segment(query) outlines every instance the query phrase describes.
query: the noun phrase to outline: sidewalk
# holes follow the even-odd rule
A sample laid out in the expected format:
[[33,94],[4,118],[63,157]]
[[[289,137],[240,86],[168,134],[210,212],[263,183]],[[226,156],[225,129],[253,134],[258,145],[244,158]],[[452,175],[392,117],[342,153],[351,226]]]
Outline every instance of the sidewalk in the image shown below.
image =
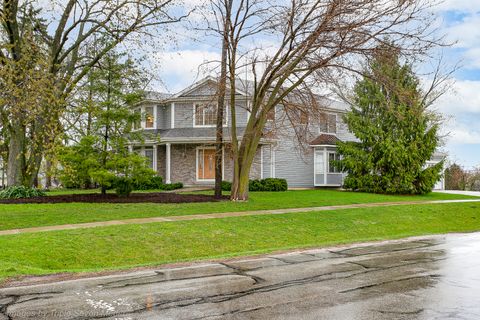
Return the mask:
[[397,202],[379,203],[357,204],[330,206],[284,209],[249,211],[217,213],[189,215],[177,216],[160,217],[117,220],[87,223],[36,227],[20,229],[13,229],[0,231],[0,236],[26,233],[30,233],[54,231],[100,227],[120,225],[139,224],[197,220],[225,218],[259,215],[269,215],[312,212],[352,209],[362,208],[385,207],[411,205],[434,204],[480,202],[480,199],[466,199],[464,200],[446,200],[424,201],[411,201]]

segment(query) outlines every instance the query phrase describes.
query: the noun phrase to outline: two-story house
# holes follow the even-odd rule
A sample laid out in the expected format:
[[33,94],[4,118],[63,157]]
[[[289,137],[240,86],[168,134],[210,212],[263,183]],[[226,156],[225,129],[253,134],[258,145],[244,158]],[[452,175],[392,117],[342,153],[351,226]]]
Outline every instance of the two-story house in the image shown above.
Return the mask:
[[[141,121],[135,125],[135,129],[142,131],[144,138],[142,142],[132,142],[131,149],[149,158],[152,167],[163,178],[166,183],[181,182],[185,185],[213,185],[215,168],[216,96],[217,84],[214,78],[205,78],[176,94],[172,95],[149,92],[143,102],[136,107],[135,111],[141,114]],[[285,178],[291,188],[320,187],[340,187],[345,175],[333,164],[339,157],[336,151],[336,144],[338,140],[346,141],[355,139],[341,119],[348,110],[348,105],[335,101],[324,99],[317,123],[313,124],[306,146],[300,147],[294,133],[287,127],[282,135],[271,136],[265,135],[260,142],[250,173],[251,179],[259,179],[271,177]],[[241,136],[249,118],[249,98],[252,88],[248,88],[248,82],[239,82],[237,92],[236,118],[237,126],[237,135]],[[229,142],[231,120],[230,109],[226,107],[224,124],[223,173],[223,180],[231,181],[233,166]],[[282,116],[282,107],[277,107],[268,117],[272,124]],[[443,154],[434,156],[431,163],[441,161]],[[442,180],[436,187],[443,188]]]

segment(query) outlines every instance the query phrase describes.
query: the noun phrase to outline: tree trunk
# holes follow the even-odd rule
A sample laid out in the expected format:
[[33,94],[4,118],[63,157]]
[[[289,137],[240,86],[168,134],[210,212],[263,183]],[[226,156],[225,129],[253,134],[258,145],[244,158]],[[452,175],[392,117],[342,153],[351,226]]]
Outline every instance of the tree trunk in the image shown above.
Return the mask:
[[52,164],[51,160],[47,159],[45,165],[45,172],[46,176],[45,187],[46,189],[50,189],[52,185],[52,174],[51,172],[52,168]]
[[255,132],[259,129],[254,127],[253,132],[247,127],[244,134],[239,152],[237,158],[233,160],[235,161],[234,176],[232,184],[231,201],[247,201],[249,192],[249,181],[250,171],[259,143],[259,138],[251,138],[260,136]]
[[12,124],[13,127],[10,131],[10,136],[7,169],[7,186],[19,186],[24,184],[25,158],[25,129],[22,124],[17,122]]
[[221,69],[220,78],[218,84],[218,95],[216,129],[216,141],[215,164],[215,198],[220,199],[222,196],[223,164],[223,129],[224,115],[226,91],[227,71],[228,40],[230,25],[230,14],[233,1],[230,0],[225,3],[226,9],[224,20],[222,44]]

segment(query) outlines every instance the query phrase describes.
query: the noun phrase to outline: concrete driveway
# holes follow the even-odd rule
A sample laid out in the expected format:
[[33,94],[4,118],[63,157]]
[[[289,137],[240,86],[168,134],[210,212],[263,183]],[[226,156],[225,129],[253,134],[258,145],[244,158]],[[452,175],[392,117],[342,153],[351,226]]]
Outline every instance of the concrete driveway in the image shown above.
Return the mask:
[[435,192],[451,194],[456,194],[469,196],[473,196],[480,197],[480,191],[471,191],[453,190],[435,190]]
[[148,319],[395,319],[480,319],[480,233],[475,234],[439,236],[376,244],[315,250],[268,256],[249,260],[233,260],[216,263],[194,265],[187,267],[162,269],[34,286],[0,289],[0,319]]

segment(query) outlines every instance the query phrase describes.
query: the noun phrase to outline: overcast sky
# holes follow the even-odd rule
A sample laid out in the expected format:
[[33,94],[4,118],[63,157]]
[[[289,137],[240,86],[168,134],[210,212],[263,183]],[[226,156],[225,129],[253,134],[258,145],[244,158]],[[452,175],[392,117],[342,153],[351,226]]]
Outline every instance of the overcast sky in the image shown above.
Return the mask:
[[[437,7],[436,12],[443,31],[451,42],[456,41],[456,45],[446,50],[445,54],[446,62],[450,65],[460,62],[460,68],[454,75],[455,82],[451,91],[446,93],[437,103],[435,107],[445,115],[447,120],[442,131],[448,132],[449,136],[446,140],[445,150],[449,153],[449,159],[470,168],[480,165],[480,0],[447,0]],[[163,85],[156,85],[156,90],[163,91],[176,92],[191,84],[199,77],[198,70],[199,66],[206,61],[219,59],[219,44],[213,41],[202,40],[192,32],[180,30],[176,33],[178,41],[165,51],[153,53],[157,62],[159,77],[163,81]]]

